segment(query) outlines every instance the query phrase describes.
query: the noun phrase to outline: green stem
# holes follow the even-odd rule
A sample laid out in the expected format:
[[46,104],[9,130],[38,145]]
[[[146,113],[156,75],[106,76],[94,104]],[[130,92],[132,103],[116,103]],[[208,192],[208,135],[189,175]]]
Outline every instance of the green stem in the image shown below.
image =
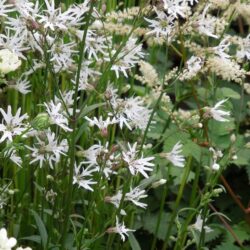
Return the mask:
[[69,175],[67,188],[67,192],[65,196],[66,207],[65,212],[65,219],[61,240],[62,248],[65,249],[65,241],[69,222],[72,199],[73,181],[73,175],[75,160],[75,147],[77,131],[76,129],[77,127],[77,121],[76,117],[77,103],[78,92],[80,77],[81,68],[82,62],[84,58],[84,50],[87,33],[88,28],[90,21],[92,12],[94,5],[94,1],[92,1],[91,4],[86,20],[86,24],[82,40],[80,46],[79,58],[77,74],[74,93],[74,99],[73,114],[71,119],[72,123],[72,132],[70,140],[70,151],[69,156],[70,160]]
[[167,249],[169,237],[170,237],[172,227],[178,211],[177,210],[179,206],[180,201],[182,197],[185,185],[191,169],[192,159],[191,155],[188,160],[187,164],[185,168],[185,171],[182,178],[181,185],[179,189],[177,197],[174,208],[170,221],[166,235],[163,247],[162,249],[165,250]]

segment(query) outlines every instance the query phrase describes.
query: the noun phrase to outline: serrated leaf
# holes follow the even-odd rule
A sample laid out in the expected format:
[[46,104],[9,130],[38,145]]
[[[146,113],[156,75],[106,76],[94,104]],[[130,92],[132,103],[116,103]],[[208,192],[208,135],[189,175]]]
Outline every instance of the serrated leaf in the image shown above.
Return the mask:
[[46,249],[48,238],[48,236],[46,228],[42,220],[36,211],[35,211],[31,209],[32,210],[30,210],[35,220],[38,230],[40,234],[42,244],[44,249]]
[[198,162],[200,162],[201,156],[201,150],[200,146],[197,145],[197,144],[190,140],[188,140],[188,142],[184,144],[183,149],[183,154],[184,156],[188,156],[192,155]]
[[[178,185],[182,182],[183,168],[175,167],[176,166],[171,166],[170,169],[170,176],[174,177],[174,185]],[[195,175],[194,172],[190,171],[190,172],[187,179],[187,183],[194,179]]]
[[129,232],[129,236],[128,238],[130,245],[132,249],[133,250],[141,250],[141,248],[137,240],[132,232]]
[[[149,232],[153,234],[155,234],[156,229],[157,225],[158,217],[159,214],[147,213],[143,218],[143,228]],[[165,239],[166,235],[167,226],[168,226],[170,221],[171,215],[172,214],[163,212],[159,226],[159,228],[156,236],[160,239],[163,240]],[[172,228],[174,228],[173,226]]]

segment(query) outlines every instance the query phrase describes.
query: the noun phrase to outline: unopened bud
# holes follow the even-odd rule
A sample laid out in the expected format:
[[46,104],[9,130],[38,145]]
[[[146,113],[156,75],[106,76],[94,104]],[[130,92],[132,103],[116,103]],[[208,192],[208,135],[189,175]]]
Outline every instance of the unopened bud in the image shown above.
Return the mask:
[[220,169],[220,165],[216,163],[215,162],[212,166],[212,168],[214,171],[218,171]]
[[232,158],[232,160],[237,160],[238,159],[237,155],[233,155]]
[[31,123],[31,125],[34,129],[38,130],[42,130],[48,128],[50,125],[49,117],[47,113],[41,113],[39,114],[35,117]]
[[236,138],[235,134],[233,134],[230,136],[230,140],[233,144],[236,140]]
[[108,129],[106,128],[101,129],[101,133],[100,131],[102,137],[106,137],[104,138],[108,137]]
[[166,179],[161,179],[157,181],[151,184],[153,185],[150,187],[155,188],[156,188],[160,186],[165,184],[167,182]]

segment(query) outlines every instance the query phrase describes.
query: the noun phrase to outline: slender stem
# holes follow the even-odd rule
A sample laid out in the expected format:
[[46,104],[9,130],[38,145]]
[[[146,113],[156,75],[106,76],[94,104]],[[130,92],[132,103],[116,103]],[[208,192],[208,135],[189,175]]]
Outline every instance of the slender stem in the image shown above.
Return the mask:
[[77,103],[78,91],[80,79],[81,67],[84,56],[84,50],[87,33],[88,28],[90,21],[92,12],[94,5],[94,1],[92,1],[91,4],[86,20],[85,28],[82,40],[80,45],[79,58],[77,74],[74,93],[74,97],[73,114],[71,119],[72,125],[72,132],[70,140],[70,151],[69,156],[70,160],[69,175],[65,203],[66,201],[65,218],[64,226],[63,228],[61,241],[63,249],[65,248],[65,242],[69,221],[70,217],[71,203],[72,199],[73,181],[73,175],[75,160],[75,143],[77,132],[76,128],[77,124],[76,114],[77,108]]
[[181,185],[179,189],[177,197],[170,221],[167,232],[165,237],[164,244],[162,249],[165,250],[167,249],[169,237],[170,237],[172,227],[178,211],[177,210],[179,206],[180,201],[182,197],[185,185],[191,169],[192,161],[192,157],[190,156],[188,160],[187,164],[185,168],[185,171],[182,178]]

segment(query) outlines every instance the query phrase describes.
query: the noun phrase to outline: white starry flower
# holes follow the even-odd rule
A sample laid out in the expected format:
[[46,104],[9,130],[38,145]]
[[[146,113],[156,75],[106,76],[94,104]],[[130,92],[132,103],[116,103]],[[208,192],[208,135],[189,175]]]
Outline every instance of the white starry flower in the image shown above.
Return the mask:
[[242,39],[242,40],[239,45],[239,49],[237,49],[236,56],[237,58],[241,59],[245,58],[249,60],[250,60],[250,33],[246,38]]
[[180,167],[184,167],[185,163],[185,159],[183,155],[181,154],[182,150],[182,146],[183,146],[180,142],[180,141],[176,143],[171,151],[167,153],[161,153],[160,156],[164,157],[168,160],[175,166]]
[[8,0],[0,0],[0,18],[1,16],[3,17],[7,17],[7,15],[8,13],[13,11],[13,6],[12,4],[8,4]]
[[89,121],[89,125],[92,127],[93,126],[97,126],[100,130],[107,129],[109,125],[112,125],[118,122],[117,121],[115,118],[111,119],[110,118],[109,116],[106,120],[103,120],[103,118],[101,115],[99,118],[93,117],[95,118],[91,119],[86,116],[85,115],[85,119]]
[[120,128],[122,129],[124,125],[125,124],[128,129],[132,130],[132,128],[138,128],[142,130],[145,130],[147,126],[151,114],[151,110],[143,106],[143,100],[139,97],[131,97],[124,100],[125,99],[118,98],[118,95],[114,91],[110,100],[110,105],[111,103],[113,113],[110,113],[110,115],[114,116],[119,124]]
[[5,152],[4,150],[4,157],[9,159],[14,163],[20,167],[21,167],[22,161],[21,157],[17,155],[17,152],[15,148],[13,147],[8,148]]
[[130,186],[130,192],[125,194],[125,199],[126,201],[130,201],[135,205],[137,206],[145,209],[147,206],[147,204],[140,202],[140,199],[146,198],[149,195],[147,195],[145,190],[143,190],[138,187],[137,187],[133,189]]
[[[130,186],[130,192],[126,193],[124,197],[124,201],[129,201],[131,202],[135,205],[142,208],[146,208],[147,206],[147,204],[140,202],[140,199],[146,198],[147,196],[146,191],[141,189],[138,187],[137,187],[133,189]],[[122,192],[119,190],[117,194],[111,197],[109,196],[105,197],[105,202],[111,203],[117,208],[119,207],[122,197]]]
[[65,43],[61,40],[53,44],[50,50],[47,51],[51,53],[51,57],[50,61],[52,62],[56,72],[58,72],[62,70],[66,70],[72,66],[74,62],[74,61],[71,56],[79,51],[72,49],[77,46],[76,45],[74,42],[66,43]]
[[[131,68],[135,66],[144,56],[144,52],[142,50],[142,43],[138,44],[136,44],[137,40],[136,38],[130,37],[126,43],[126,44],[121,50],[115,59],[115,60],[112,64],[111,70],[115,71],[116,77],[119,78],[119,72],[122,72],[125,77],[128,77],[126,71]],[[114,55],[118,52],[116,50],[112,50],[114,51],[111,51],[111,58],[106,58],[106,61],[110,61],[113,55]]]
[[204,118],[208,118],[211,117],[215,120],[222,122],[225,122],[230,121],[224,117],[226,117],[230,116],[230,112],[228,111],[224,111],[220,109],[223,103],[225,103],[227,100],[227,98],[216,103],[214,107],[206,107],[204,108],[205,112],[204,114]]
[[202,15],[200,16],[199,17],[197,22],[198,28],[199,33],[215,38],[218,38],[218,36],[213,33],[215,33],[216,23],[216,18],[212,16],[207,16],[207,12],[210,6],[209,3],[204,9]]
[[0,111],[3,117],[2,123],[0,125],[0,133],[3,133],[1,139],[0,138],[0,143],[6,140],[13,141],[13,137],[17,135],[21,135],[27,128],[23,122],[23,120],[27,119],[29,115],[25,114],[21,116],[20,117],[21,112],[21,108],[18,108],[17,112],[16,113],[14,117],[12,114],[11,106],[9,105],[7,109],[7,113],[1,108],[0,107]]
[[[202,219],[201,220],[201,215],[199,214],[196,219],[196,222],[190,227],[192,227],[198,231],[201,232],[202,230],[202,226],[204,223]],[[206,226],[203,227],[206,233],[212,232],[213,231],[210,227]],[[206,219],[205,222],[206,224]]]
[[37,143],[36,141],[36,144],[35,142],[33,147],[28,146],[26,145],[27,148],[32,151],[31,156],[32,160],[31,160],[30,164],[32,164],[36,162],[40,162],[39,163],[40,168],[43,167],[44,163],[49,163],[49,167],[53,169],[55,164],[59,163],[61,156],[62,155],[66,156],[66,154],[68,151],[68,143],[66,139],[64,139],[60,142],[59,142],[54,133],[49,130],[42,135],[44,136],[36,136]]
[[21,65],[21,61],[18,57],[18,55],[12,52],[8,49],[3,49],[1,50],[0,51],[0,74],[6,74],[10,72],[14,71],[20,67]]
[[68,120],[63,113],[64,113],[63,109],[62,108],[62,104],[60,103],[56,104],[55,105],[53,101],[51,101],[47,104],[48,103],[44,103],[47,112],[50,118],[49,117],[50,121],[51,124],[55,124],[61,127],[64,131],[68,131],[70,132],[73,130],[68,127]]
[[122,241],[125,241],[125,235],[128,236],[128,232],[132,232],[136,230],[129,229],[125,227],[124,222],[120,223],[119,222],[118,218],[116,215],[116,226],[114,227],[109,228],[105,231],[108,233],[118,233],[121,237]]
[[30,84],[29,80],[28,82],[27,76],[23,76],[25,77],[21,77],[14,83],[16,84],[8,84],[8,88],[11,88],[16,90],[22,94],[25,95],[29,93],[30,91],[31,93],[30,86],[31,88]]
[[149,157],[143,158],[143,156],[142,156],[139,158],[137,154],[138,152],[136,149],[137,143],[135,143],[132,147],[128,142],[128,146],[129,150],[126,152],[122,152],[122,156],[123,160],[127,163],[129,170],[132,175],[137,175],[135,174],[140,173],[146,178],[148,178],[148,173],[147,175],[146,171],[153,171],[154,164],[149,161],[151,161],[155,158],[153,157]]
[[152,30],[147,33],[147,35],[153,35],[155,34],[158,39],[161,36],[166,38],[170,36],[171,32],[172,32],[175,25],[174,24],[174,18],[175,17],[166,15],[165,12],[161,11],[158,11],[155,7],[154,9],[157,15],[153,20],[147,18],[143,18],[149,23],[149,26]]
[[168,14],[173,15],[176,19],[178,16],[178,15],[184,18],[186,17],[186,13],[188,9],[188,5],[187,5],[186,1],[180,0],[163,0],[164,8],[166,11],[167,9]]
[[[14,32],[16,33],[12,34],[12,31],[8,28],[5,29],[5,34],[1,33],[0,34],[0,47],[2,47],[4,49],[8,49],[10,52],[23,59],[27,59],[26,58],[23,54],[23,52],[29,50],[29,46],[28,48],[26,44],[24,44],[25,42],[22,36],[20,36],[19,32]],[[17,59],[14,60],[17,61]],[[20,64],[20,62],[17,63]],[[5,60],[7,60],[6,58]]]
[[82,166],[84,164],[80,163],[77,167],[77,164],[75,163],[73,180],[73,184],[77,184],[78,186],[91,191],[94,191],[91,185],[96,184],[97,182],[92,180],[90,177],[92,177],[92,173],[97,171],[99,170],[95,167],[89,166],[88,167],[84,169]]
[[1,228],[3,229],[0,229],[0,249],[3,250],[10,250],[15,246],[17,242],[15,238],[11,237],[12,238],[8,238],[6,229],[5,228]]
[[222,40],[219,45],[213,48],[215,54],[217,55],[222,59],[226,60],[230,58],[231,56],[226,53],[227,52],[229,51],[230,42],[229,42],[228,38],[226,38]]
[[120,208],[119,207],[122,197],[122,192],[119,190],[116,195],[110,196],[106,196],[104,200],[105,200],[105,202],[113,204],[116,208]]
[[63,14],[61,8],[55,8],[55,4],[54,0],[44,0],[46,7],[45,11],[44,9],[42,13],[43,14],[39,14],[36,16],[40,19],[37,21],[43,25],[45,29],[49,29],[53,31],[57,29],[59,29],[63,31],[67,31],[70,28],[77,27],[81,25],[82,23],[82,19],[84,18],[84,14],[88,11],[89,7],[87,6],[89,2],[90,1],[85,1],[84,3],[77,5],[71,5]]

